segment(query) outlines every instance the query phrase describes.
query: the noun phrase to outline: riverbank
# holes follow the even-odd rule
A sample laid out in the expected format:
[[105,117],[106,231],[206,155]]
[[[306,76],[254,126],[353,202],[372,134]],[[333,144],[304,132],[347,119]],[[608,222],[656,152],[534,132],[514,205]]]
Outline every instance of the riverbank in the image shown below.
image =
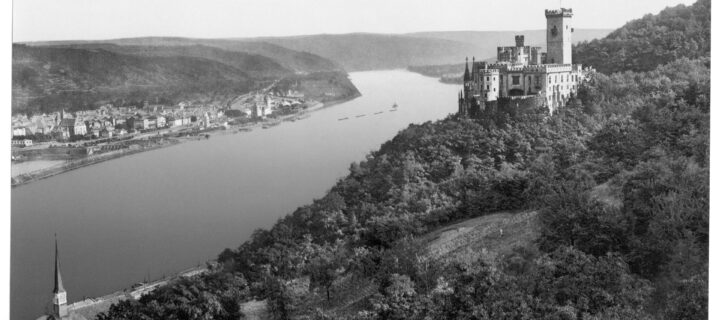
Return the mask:
[[[161,135],[144,139],[150,143],[144,143],[136,148],[131,148],[118,150],[71,160],[33,171],[24,173],[11,177],[11,187],[14,188],[87,166],[139,153],[176,145],[181,143],[224,134],[234,134],[251,131],[260,128],[266,129],[286,121],[299,121],[306,118],[310,113],[352,100],[361,96],[359,93],[350,97],[326,102],[319,102],[298,113],[284,115],[259,121],[255,121],[238,125],[230,125],[225,129],[205,130],[194,132],[192,127],[176,132],[168,132]],[[192,133],[182,136],[177,136],[184,133]]]
[[98,314],[102,312],[106,312],[112,305],[128,299],[139,299],[143,296],[172,281],[177,279],[191,277],[203,274],[209,272],[214,262],[210,261],[204,266],[198,266],[181,271],[174,275],[146,283],[139,283],[131,287],[104,296],[93,298],[86,298],[68,305],[68,310],[72,313],[80,315],[88,319],[95,319]]

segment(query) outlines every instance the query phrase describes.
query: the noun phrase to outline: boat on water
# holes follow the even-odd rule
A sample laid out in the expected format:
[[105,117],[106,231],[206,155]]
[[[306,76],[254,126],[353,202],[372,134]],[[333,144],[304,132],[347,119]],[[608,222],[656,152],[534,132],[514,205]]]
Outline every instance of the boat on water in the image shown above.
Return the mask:
[[384,112],[382,111],[378,111],[380,112],[375,112],[374,115],[381,114]]
[[348,117],[346,117],[338,119],[338,121],[348,120]]
[[278,121],[276,122],[269,122],[262,125],[262,128],[265,129],[275,126],[279,125],[282,122]]
[[397,111],[397,109],[396,109],[392,109],[388,111],[393,112]]
[[396,103],[395,102],[392,106],[393,110],[394,109],[398,108],[398,104]]
[[362,115],[357,115],[356,118],[358,118],[366,116],[365,114],[360,114]]

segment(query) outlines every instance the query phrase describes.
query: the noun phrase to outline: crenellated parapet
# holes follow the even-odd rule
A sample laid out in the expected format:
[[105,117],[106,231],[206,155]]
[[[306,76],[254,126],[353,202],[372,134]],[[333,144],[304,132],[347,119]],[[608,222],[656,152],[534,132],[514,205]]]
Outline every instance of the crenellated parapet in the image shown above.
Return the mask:
[[563,8],[559,9],[547,9],[545,10],[545,14],[546,18],[557,17],[571,17],[573,16],[573,12],[571,8]]

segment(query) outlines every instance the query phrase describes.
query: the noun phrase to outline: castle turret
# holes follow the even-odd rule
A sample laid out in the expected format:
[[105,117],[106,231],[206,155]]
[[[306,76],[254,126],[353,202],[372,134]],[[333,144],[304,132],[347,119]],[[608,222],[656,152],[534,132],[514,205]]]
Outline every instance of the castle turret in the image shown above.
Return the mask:
[[551,64],[572,64],[572,36],[573,28],[571,22],[573,14],[572,9],[562,8],[558,10],[546,10],[545,13],[547,21],[547,48],[546,63]]
[[467,82],[471,80],[471,77],[468,65],[468,59],[466,56],[466,62],[464,76],[464,81]]
[[516,35],[515,37],[516,47],[524,47],[524,35]]

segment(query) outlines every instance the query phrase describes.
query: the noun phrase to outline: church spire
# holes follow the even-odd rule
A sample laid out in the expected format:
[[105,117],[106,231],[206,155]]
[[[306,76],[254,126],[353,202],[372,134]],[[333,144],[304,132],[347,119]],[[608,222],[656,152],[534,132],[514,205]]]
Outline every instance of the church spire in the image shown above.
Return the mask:
[[57,241],[57,237],[55,234],[55,281],[53,293],[54,296],[53,301],[53,319],[66,319],[69,314],[67,303],[67,293],[64,289],[60,273],[59,262],[59,258]]
[[58,250],[57,237],[55,234],[55,275],[54,288],[53,293],[58,294],[56,293],[65,292],[60,272],[59,257]]

